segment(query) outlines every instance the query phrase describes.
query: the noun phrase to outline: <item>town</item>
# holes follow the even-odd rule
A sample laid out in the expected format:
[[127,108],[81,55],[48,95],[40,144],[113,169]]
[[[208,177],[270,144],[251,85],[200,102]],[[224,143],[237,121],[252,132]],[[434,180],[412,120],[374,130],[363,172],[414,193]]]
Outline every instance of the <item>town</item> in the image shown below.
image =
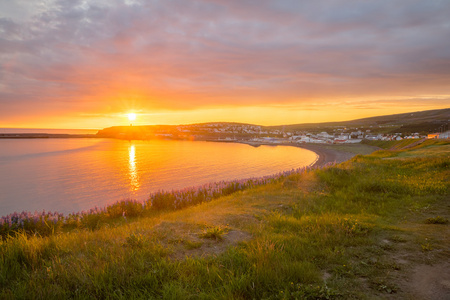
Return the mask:
[[229,142],[240,142],[257,145],[260,144],[298,144],[307,143],[328,144],[359,143],[363,140],[373,140],[390,141],[406,139],[441,138],[448,138],[448,131],[445,133],[440,133],[426,134],[417,132],[407,133],[397,132],[391,133],[399,126],[386,125],[358,127],[334,126],[295,130],[288,126],[274,127],[268,127],[255,125],[235,123],[210,123],[183,125],[123,126],[112,127],[101,130],[97,134],[98,137],[108,137],[124,139],[167,139],[190,140],[199,140]]

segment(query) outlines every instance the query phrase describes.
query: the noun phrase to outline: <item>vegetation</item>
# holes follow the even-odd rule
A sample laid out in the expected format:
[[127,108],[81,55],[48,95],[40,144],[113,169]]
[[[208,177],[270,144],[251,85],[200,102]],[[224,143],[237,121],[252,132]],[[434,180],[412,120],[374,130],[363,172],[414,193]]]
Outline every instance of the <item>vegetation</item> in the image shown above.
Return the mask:
[[329,132],[337,128],[357,128],[364,131],[369,130],[373,133],[401,133],[407,135],[417,132],[421,134],[425,134],[439,131],[440,130],[448,130],[448,122],[450,114],[450,108],[444,109],[432,110],[399,114],[380,116],[340,122],[313,123],[305,124],[300,124],[281,126],[272,126],[267,128],[292,130],[316,132],[325,131]]
[[146,202],[141,202],[131,199],[122,200],[102,208],[96,207],[88,211],[84,211],[72,214],[65,217],[62,213],[44,211],[32,213],[24,211],[20,213],[15,212],[6,216],[0,217],[0,238],[4,239],[8,237],[23,234],[45,236],[56,233],[60,230],[78,228],[84,228],[92,230],[98,229],[102,224],[114,222],[117,218],[122,217],[126,219],[127,217],[150,216],[155,212],[163,210],[175,210],[210,201],[217,198],[258,186],[279,181],[290,175],[303,173],[308,171],[311,167],[304,167],[258,178],[238,179],[230,181],[222,181],[201,185],[203,186],[190,187],[179,190],[165,191],[160,191],[150,194],[149,198]]
[[393,294],[400,298],[417,297],[402,280],[415,264],[448,259],[444,251],[449,245],[441,230],[448,224],[430,225],[423,220],[446,220],[449,212],[446,208],[450,190],[450,143],[430,141],[406,150],[382,150],[366,156],[358,155],[348,162],[322,169],[295,173],[273,182],[239,191],[232,194],[180,210],[120,215],[126,205],[118,204],[109,213],[116,215],[115,219],[94,219],[91,226],[75,226],[40,236],[21,230],[0,242],[0,299],[65,299],[69,298],[150,299],[346,299],[383,298]]
[[392,141],[372,140],[363,140],[362,143],[368,145],[375,146],[384,149],[397,150],[408,146],[414,143],[417,143],[418,139],[402,139],[404,140],[396,141]]

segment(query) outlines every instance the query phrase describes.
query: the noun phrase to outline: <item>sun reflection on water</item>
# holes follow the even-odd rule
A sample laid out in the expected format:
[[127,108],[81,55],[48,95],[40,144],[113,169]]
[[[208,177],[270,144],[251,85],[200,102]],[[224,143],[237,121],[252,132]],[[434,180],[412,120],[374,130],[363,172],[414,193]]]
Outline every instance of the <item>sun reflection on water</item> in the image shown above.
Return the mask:
[[135,146],[134,144],[130,145],[128,149],[129,155],[129,169],[130,187],[131,191],[137,191],[140,187],[140,180],[138,172],[136,167]]

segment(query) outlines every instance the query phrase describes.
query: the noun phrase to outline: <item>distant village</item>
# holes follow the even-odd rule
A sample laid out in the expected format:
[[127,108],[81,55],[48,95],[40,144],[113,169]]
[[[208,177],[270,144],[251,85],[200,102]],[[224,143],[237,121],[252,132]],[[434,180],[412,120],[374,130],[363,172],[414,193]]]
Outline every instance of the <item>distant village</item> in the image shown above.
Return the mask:
[[156,138],[161,139],[202,140],[229,142],[242,142],[250,144],[284,144],[289,143],[298,144],[307,143],[330,144],[341,144],[360,143],[363,139],[372,140],[389,141],[407,139],[438,138],[448,138],[448,132],[425,135],[417,133],[406,134],[400,133],[379,133],[381,126],[367,126],[370,128],[349,128],[342,126],[337,126],[326,131],[314,130],[293,130],[282,127],[278,129],[254,125],[231,123],[205,123],[203,124],[196,124],[172,126],[144,126],[116,127],[108,128],[98,132],[98,136],[119,138],[126,139],[152,139]]
[[131,140],[148,140],[157,139],[180,140],[193,140],[246,143],[251,145],[272,144],[300,144],[305,143],[328,144],[352,144],[359,143],[364,140],[381,141],[390,141],[408,139],[450,139],[449,122],[440,126],[439,130],[425,135],[426,131],[409,133],[401,132],[399,125],[368,125],[364,127],[338,126],[322,126],[298,129],[297,125],[276,126],[270,127],[236,123],[209,123],[181,125],[116,126],[102,129],[95,134],[60,134],[38,133],[0,133],[0,139],[24,138],[113,138]]

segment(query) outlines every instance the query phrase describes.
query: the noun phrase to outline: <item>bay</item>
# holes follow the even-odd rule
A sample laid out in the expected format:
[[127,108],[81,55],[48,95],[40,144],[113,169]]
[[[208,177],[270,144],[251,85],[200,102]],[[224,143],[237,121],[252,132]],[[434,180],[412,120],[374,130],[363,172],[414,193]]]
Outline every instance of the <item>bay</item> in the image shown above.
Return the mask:
[[276,146],[267,146],[253,147],[248,145],[235,143],[220,143],[197,141],[131,141],[108,139],[4,139],[0,140],[0,216],[17,211],[55,211],[67,214],[89,209],[96,206],[102,207],[120,200],[130,198],[142,201],[148,198],[150,193],[160,190],[169,190],[201,185],[210,182],[239,179],[264,176],[312,164],[317,158],[316,153],[298,147]]

